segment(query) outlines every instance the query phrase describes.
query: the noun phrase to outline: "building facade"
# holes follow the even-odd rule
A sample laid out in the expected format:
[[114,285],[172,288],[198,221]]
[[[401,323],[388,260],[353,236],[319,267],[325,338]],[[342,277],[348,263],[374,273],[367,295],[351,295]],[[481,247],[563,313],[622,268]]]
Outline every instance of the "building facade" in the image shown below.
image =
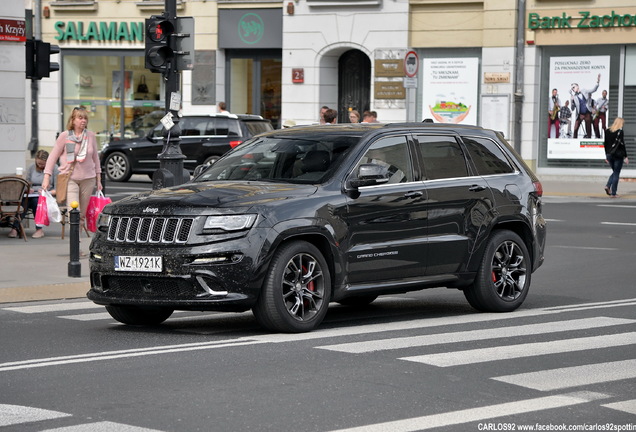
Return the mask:
[[[427,117],[439,122],[474,124],[500,130],[539,174],[604,175],[607,171],[601,146],[602,130],[617,116],[625,117],[628,153],[636,155],[636,82],[636,12],[628,0],[591,0],[582,7],[566,0],[520,2],[501,0],[294,0],[285,1],[177,0],[177,15],[195,17],[195,51],[193,69],[182,73],[181,92],[184,112],[215,112],[217,102],[225,100],[231,112],[261,114],[278,127],[288,118],[301,125],[319,121],[319,108],[325,105],[338,110],[340,122],[348,122],[348,111],[376,110],[380,122],[421,121]],[[91,112],[90,126],[102,139],[135,133],[130,124],[147,114],[164,111],[163,78],[144,69],[145,18],[163,12],[164,1],[120,0],[41,0],[42,39],[60,46],[60,72],[40,82],[40,147],[52,142],[72,107],[85,104]],[[572,83],[591,92],[590,121],[575,110],[561,120],[566,100],[571,110],[574,100]],[[557,115],[550,103],[554,87],[560,103]],[[628,164],[623,171],[626,176],[636,174]],[[594,106],[607,106],[603,116]],[[26,0],[27,9],[37,0]],[[558,130],[553,115],[560,120]]]

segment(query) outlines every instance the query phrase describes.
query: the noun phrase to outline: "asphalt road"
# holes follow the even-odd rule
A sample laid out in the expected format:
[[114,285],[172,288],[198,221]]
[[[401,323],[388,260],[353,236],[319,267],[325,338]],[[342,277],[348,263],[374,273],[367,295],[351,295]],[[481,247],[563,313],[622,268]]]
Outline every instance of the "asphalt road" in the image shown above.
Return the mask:
[[544,207],[550,228],[546,264],[534,275],[530,294],[521,309],[511,314],[484,314],[473,312],[459,291],[438,289],[381,298],[367,308],[357,309],[333,305],[319,330],[301,335],[269,334],[259,328],[251,314],[177,313],[162,326],[147,328],[128,327],[115,323],[102,308],[84,300],[0,304],[0,426],[3,431],[71,430],[76,431],[282,431],[392,431],[431,430],[448,431],[521,430],[524,425],[546,430],[583,425],[636,431],[636,301],[633,265],[636,248],[636,203],[607,201],[566,202],[548,198]]

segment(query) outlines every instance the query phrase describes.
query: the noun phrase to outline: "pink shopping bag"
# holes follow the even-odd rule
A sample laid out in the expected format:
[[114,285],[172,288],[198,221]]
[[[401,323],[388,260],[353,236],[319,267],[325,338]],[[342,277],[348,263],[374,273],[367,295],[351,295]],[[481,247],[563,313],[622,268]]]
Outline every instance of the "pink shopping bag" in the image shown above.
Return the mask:
[[103,209],[106,205],[112,202],[111,198],[105,197],[100,190],[97,195],[91,196],[87,210],[86,215],[86,219],[87,229],[92,232],[95,232],[97,229],[97,223],[99,216]]
[[36,226],[49,226],[50,223],[48,214],[46,196],[42,193],[38,196],[38,200],[35,217],[34,221],[35,221]]

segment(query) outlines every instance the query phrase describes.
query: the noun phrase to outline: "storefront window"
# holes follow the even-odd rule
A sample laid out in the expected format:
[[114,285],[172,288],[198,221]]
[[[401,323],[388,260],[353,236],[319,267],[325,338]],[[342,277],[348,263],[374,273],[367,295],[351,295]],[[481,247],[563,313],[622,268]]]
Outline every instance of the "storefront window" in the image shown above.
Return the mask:
[[252,52],[248,55],[244,53],[233,52],[229,49],[227,73],[231,79],[226,79],[230,84],[228,97],[230,112],[237,114],[255,114],[260,115],[270,120],[275,129],[280,127],[281,99],[281,84],[282,62],[276,55],[263,54],[259,55]]
[[135,120],[164,108],[162,82],[159,74],[150,73],[145,69],[143,53],[104,51],[93,51],[72,51],[72,54],[63,54],[62,64],[63,80],[63,127],[74,106],[85,106],[90,114],[89,128],[97,134],[99,146],[112,138],[139,136],[147,132],[140,128],[131,126]]

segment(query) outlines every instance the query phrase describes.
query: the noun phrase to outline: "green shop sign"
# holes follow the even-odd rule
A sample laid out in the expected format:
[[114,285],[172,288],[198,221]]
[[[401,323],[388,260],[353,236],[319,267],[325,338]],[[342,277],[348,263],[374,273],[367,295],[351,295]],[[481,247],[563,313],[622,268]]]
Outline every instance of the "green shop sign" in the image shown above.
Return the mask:
[[59,21],[54,24],[57,35],[55,39],[62,41],[67,41],[71,40],[76,41],[132,41],[143,41],[144,33],[144,22],[96,22],[92,21],[87,23],[80,21],[76,22],[72,21],[67,22]]
[[593,15],[588,11],[579,11],[579,16],[571,17],[564,12],[559,16],[541,16],[535,12],[528,15],[528,28],[532,30],[551,29],[567,29],[578,28],[585,29],[594,28],[636,27],[636,15],[626,14],[618,14],[613,11],[609,14],[605,15]]

